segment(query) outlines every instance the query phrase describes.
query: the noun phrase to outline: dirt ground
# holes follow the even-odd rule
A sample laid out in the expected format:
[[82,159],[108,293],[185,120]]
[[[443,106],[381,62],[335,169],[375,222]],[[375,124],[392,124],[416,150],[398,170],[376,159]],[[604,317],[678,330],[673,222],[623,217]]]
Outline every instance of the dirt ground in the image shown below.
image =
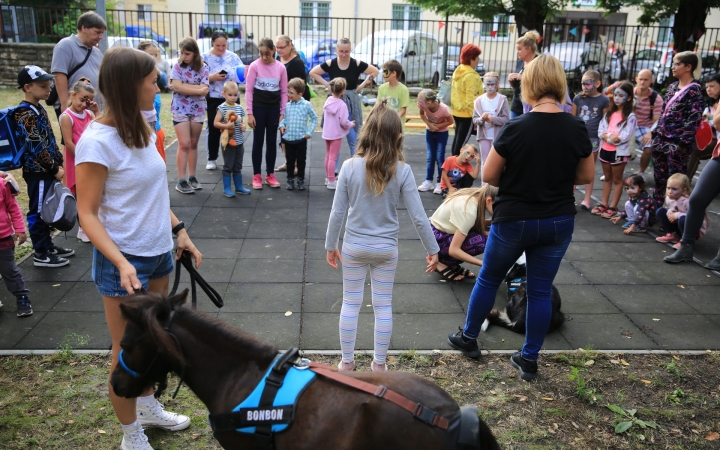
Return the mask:
[[[679,449],[720,449],[720,353],[709,353],[699,356],[604,354],[585,350],[542,356],[539,381],[530,383],[522,381],[508,363],[509,355],[491,355],[475,360],[452,354],[421,355],[411,352],[388,358],[390,370],[405,370],[429,378],[449,392],[461,404],[475,404],[504,449],[639,449],[644,448]],[[121,439],[120,431],[105,392],[109,357],[76,355],[68,348],[53,356],[16,356],[0,358],[0,447],[10,449],[48,448],[69,449],[116,449]],[[161,399],[170,410],[189,415],[193,423],[188,431],[176,433],[148,429],[151,444],[158,449],[219,448],[211,434],[204,405],[184,386],[175,401],[167,394]],[[362,355],[357,361],[359,370],[369,370],[370,358]],[[315,357],[317,361],[336,365],[338,357]],[[177,378],[171,378],[169,391],[174,389]]]

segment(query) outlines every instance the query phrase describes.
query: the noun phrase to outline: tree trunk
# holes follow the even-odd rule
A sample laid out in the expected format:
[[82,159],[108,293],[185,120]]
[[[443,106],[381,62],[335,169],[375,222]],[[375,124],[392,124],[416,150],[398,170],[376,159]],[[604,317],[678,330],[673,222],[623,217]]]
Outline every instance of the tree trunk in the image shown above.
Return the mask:
[[539,1],[537,0],[516,0],[514,3],[513,13],[517,26],[518,37],[522,36],[524,27],[527,30],[536,30],[542,37],[544,23],[547,18],[548,10],[546,0]]
[[705,21],[709,12],[711,0],[682,0],[676,13],[673,27],[674,47],[677,52],[688,51],[694,50],[695,45],[700,36],[706,32]]

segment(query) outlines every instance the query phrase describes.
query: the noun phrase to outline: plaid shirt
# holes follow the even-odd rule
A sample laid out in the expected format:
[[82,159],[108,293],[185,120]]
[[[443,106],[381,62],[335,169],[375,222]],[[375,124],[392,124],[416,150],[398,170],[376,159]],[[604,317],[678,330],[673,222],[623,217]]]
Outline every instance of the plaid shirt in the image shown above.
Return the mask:
[[[307,135],[311,136],[317,125],[318,118],[310,102],[301,98],[298,102],[288,101],[285,110],[285,114],[283,120],[279,123],[279,128],[285,127],[287,132],[282,136],[285,141],[295,141],[303,139]],[[308,118],[310,123],[308,124]]]

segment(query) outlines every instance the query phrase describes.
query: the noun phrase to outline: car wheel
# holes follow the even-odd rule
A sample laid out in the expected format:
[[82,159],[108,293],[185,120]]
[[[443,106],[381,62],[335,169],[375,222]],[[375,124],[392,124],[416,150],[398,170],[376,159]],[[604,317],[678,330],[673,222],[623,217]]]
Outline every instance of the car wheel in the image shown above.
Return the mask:
[[431,83],[431,87],[434,89],[436,89],[438,87],[439,83],[439,73],[437,72],[434,73]]

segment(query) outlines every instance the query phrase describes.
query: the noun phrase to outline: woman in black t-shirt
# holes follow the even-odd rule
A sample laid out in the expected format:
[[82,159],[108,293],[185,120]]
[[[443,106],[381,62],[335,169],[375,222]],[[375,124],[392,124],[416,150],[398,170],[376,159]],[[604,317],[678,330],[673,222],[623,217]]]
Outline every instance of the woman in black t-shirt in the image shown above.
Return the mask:
[[[565,72],[558,59],[549,55],[540,55],[524,68],[522,99],[534,108],[530,112],[508,122],[498,135],[483,168],[483,181],[499,188],[493,207],[493,222],[485,250],[482,267],[471,295],[464,329],[448,336],[449,344],[472,358],[480,355],[477,340],[481,326],[493,307],[498,287],[514,263],[525,252],[527,262],[527,290],[528,296],[526,338],[522,351],[512,355],[511,363],[526,381],[537,377],[537,359],[550,323],[552,313],[551,294],[553,281],[572,238],[575,212],[573,186],[591,181],[594,171],[591,144],[583,120],[563,112],[557,103],[563,103],[566,96]],[[564,130],[550,136],[551,130]]]
[[[358,93],[380,73],[376,67],[350,57],[350,53],[352,49],[351,41],[346,38],[340,38],[337,43],[337,57],[316,66],[310,71],[309,75],[329,91],[329,83],[321,76],[327,73],[330,77],[330,80],[341,77],[346,80],[346,89],[344,98],[350,113],[349,119],[355,121],[355,127],[347,134],[347,140],[351,156],[355,153],[356,141],[363,124],[362,105]],[[368,75],[358,87],[358,80],[362,72]]]

